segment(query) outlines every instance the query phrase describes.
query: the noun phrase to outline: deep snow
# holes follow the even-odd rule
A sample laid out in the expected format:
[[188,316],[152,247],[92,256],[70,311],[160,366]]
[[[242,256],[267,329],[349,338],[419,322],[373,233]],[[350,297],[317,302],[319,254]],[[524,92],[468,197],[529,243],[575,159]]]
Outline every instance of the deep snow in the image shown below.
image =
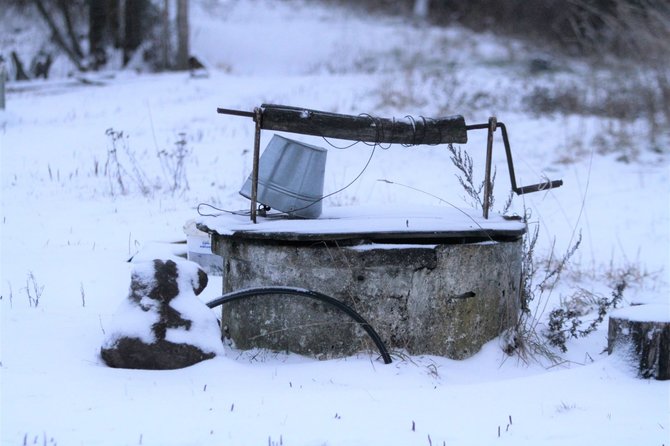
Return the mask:
[[[139,74],[132,72],[108,73],[98,78],[103,85],[86,85],[68,78],[8,85],[7,111],[0,112],[0,136],[2,196],[1,255],[1,444],[40,444],[243,445],[462,444],[594,445],[670,444],[670,383],[637,379],[620,357],[606,357],[606,323],[588,338],[568,342],[569,351],[558,366],[544,361],[527,364],[503,353],[495,339],[472,358],[462,361],[394,352],[394,363],[386,367],[373,353],[322,362],[293,355],[226,350],[226,355],[183,370],[158,372],[109,369],[102,364],[98,353],[115,310],[127,295],[132,255],[152,257],[157,245],[171,252],[170,242],[184,239],[183,224],[197,216],[196,206],[202,202],[229,209],[244,209],[248,203],[237,193],[249,173],[253,125],[248,119],[216,115],[216,106],[249,110],[263,103],[280,103],[351,114],[370,113],[385,116],[464,114],[467,123],[484,122],[493,113],[508,126],[520,185],[561,178],[566,184],[560,189],[515,198],[513,211],[533,210],[531,226],[541,226],[539,256],[548,256],[553,245],[558,256],[582,233],[583,241],[569,272],[546,304],[549,310],[578,286],[607,295],[611,289],[608,277],[627,269],[633,272],[624,302],[668,304],[670,252],[670,171],[667,155],[651,154],[640,137],[641,159],[627,164],[589,150],[593,137],[608,127],[603,119],[571,116],[532,117],[517,100],[534,83],[552,84],[554,77],[528,78],[523,70],[523,45],[457,29],[440,29],[317,6],[310,2],[207,0],[191,3],[193,52],[210,64],[210,77],[194,79],[185,73]],[[396,184],[410,185],[463,208],[468,206],[446,149],[438,147],[392,148],[377,151],[360,181],[324,202],[324,208],[349,205],[370,206],[414,203],[445,206],[432,196]],[[371,148],[363,145],[338,151],[317,138],[304,138],[305,142],[329,148],[325,192],[339,189],[356,177],[368,160]],[[183,131],[190,154],[186,160],[189,190],[167,191],[172,176],[162,168],[155,152],[173,150]],[[117,143],[128,194],[122,195],[111,169],[109,128],[125,133]],[[458,91],[450,93],[422,75],[448,62]],[[496,186],[497,203],[503,203],[508,185],[501,140],[496,140],[494,159],[499,171]],[[499,100],[475,107],[457,102],[458,93],[474,86]],[[485,134],[472,134],[466,148],[475,159],[475,175],[481,175]],[[211,277],[202,300],[219,295],[221,278]],[[579,64],[555,76],[581,76]],[[144,197],[139,190],[137,178],[152,186]],[[640,135],[645,123],[633,122],[628,130]],[[124,157],[124,143],[138,163]],[[584,156],[574,147],[587,147]]]

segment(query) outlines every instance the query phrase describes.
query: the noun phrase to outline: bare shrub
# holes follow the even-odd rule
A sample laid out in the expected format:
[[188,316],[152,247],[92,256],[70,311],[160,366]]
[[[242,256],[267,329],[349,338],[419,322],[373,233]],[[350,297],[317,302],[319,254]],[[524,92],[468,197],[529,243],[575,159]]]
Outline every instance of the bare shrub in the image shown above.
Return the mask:
[[439,104],[439,108],[434,112],[440,115],[452,115],[456,113],[463,115],[486,109],[494,109],[506,105],[507,96],[487,91],[485,86],[480,87],[471,85],[467,82],[468,75],[465,71],[459,70],[455,63],[446,63],[438,66],[431,60],[418,54],[414,54],[407,58],[399,57],[395,62],[398,66],[403,68],[401,76],[395,76],[378,89],[377,94],[379,101],[376,108],[389,108],[393,110],[421,110],[431,104]]
[[[542,261],[538,260],[535,251],[539,235],[539,225],[524,236],[523,248],[521,284],[521,311],[516,325],[501,336],[503,351],[509,355],[516,355],[525,362],[545,358],[555,363],[560,360],[557,354],[552,350],[551,345],[541,332],[540,325],[548,304],[548,300],[567,267],[570,260],[578,249],[581,243],[581,233],[573,244],[559,257],[552,251],[547,259]],[[530,215],[527,210],[524,221],[530,221]]]
[[128,136],[122,131],[117,131],[112,128],[108,128],[105,133],[110,138],[110,145],[107,152],[107,159],[104,166],[104,175],[108,178],[110,187],[110,194],[115,195],[118,193],[125,196],[129,191],[129,183],[135,184],[144,196],[150,195],[152,191],[148,177],[137,160],[134,151],[131,150],[128,141]]
[[584,97],[585,93],[582,88],[577,87],[574,83],[570,85],[535,86],[531,92],[525,97],[523,101],[528,110],[537,114],[545,114],[560,113],[564,114],[573,113],[581,113],[586,114],[585,101]]
[[[108,179],[110,195],[126,195],[133,190],[138,190],[142,196],[152,196],[156,192],[162,190],[169,191],[173,196],[176,192],[189,190],[186,166],[187,161],[192,152],[188,146],[185,132],[180,134],[172,149],[157,149],[156,156],[161,166],[163,176],[152,180],[146,172],[142,164],[137,158],[136,153],[129,143],[129,136],[123,132],[109,128],[106,132],[110,142],[107,152],[107,158],[103,168],[103,176]],[[94,165],[94,174],[98,177],[99,167],[96,161]]]
[[[660,153],[667,152],[668,134],[667,130],[670,125],[670,70],[666,69],[647,68],[643,69],[628,68],[619,70],[605,70],[594,74],[585,83],[578,80],[562,82],[551,87],[543,86],[535,86],[522,100],[523,105],[529,110],[539,115],[548,114],[577,115],[609,118],[592,142],[597,154],[618,154],[621,161],[628,162],[636,160],[644,148]],[[645,124],[644,130],[633,130],[634,125],[640,122]]]
[[634,132],[630,128],[629,123],[620,121],[609,121],[604,124],[602,129],[593,139],[591,144],[596,152],[601,155],[616,154],[618,161],[629,163],[635,160],[639,157],[641,151],[639,147],[639,143],[635,141]]
[[30,307],[38,308],[40,301],[44,288],[44,285],[40,286],[37,282],[33,273],[31,272],[27,276],[26,285],[24,289],[26,293]]
[[[561,306],[553,309],[549,314],[547,329],[544,334],[551,346],[558,347],[563,353],[567,351],[566,341],[570,339],[577,339],[588,335],[595,331],[602,322],[610,309],[616,308],[623,298],[623,292],[628,284],[625,277],[621,277],[614,287],[610,298],[595,294],[587,290],[579,289],[568,299],[563,302]],[[598,315],[583,329],[584,317],[595,310]]]
[[556,84],[550,87],[544,86],[535,86],[531,92],[524,98],[524,103],[530,111],[539,114],[555,113],[588,115],[630,120],[642,117],[650,120],[658,112],[670,104],[662,104],[662,85],[646,72],[634,72],[626,74],[609,72],[594,76],[586,82],[579,80],[568,81]]
[[187,145],[186,134],[182,132],[178,135],[179,137],[174,146],[173,150],[169,151],[165,149],[159,150],[157,155],[161,163],[165,179],[170,185],[169,189],[173,195],[178,191],[184,191],[190,189],[186,172],[186,159],[191,153],[190,149]]
[[[460,173],[456,175],[459,183],[471,201],[474,208],[483,209],[486,199],[491,210],[495,202],[493,193],[496,177],[496,169],[494,168],[491,176],[489,194],[488,198],[483,196],[484,193],[485,179],[480,183],[476,183],[474,179],[474,174],[473,161],[467,151],[463,150],[459,147],[455,148],[453,144],[449,144],[447,149],[451,152],[450,159],[454,166],[458,169]],[[513,197],[513,191],[510,192],[500,214],[506,214],[511,206]]]

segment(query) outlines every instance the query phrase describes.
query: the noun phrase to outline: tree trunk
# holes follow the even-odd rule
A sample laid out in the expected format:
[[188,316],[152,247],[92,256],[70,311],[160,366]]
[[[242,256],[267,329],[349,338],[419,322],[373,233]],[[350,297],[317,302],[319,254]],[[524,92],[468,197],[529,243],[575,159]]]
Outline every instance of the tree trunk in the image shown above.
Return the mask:
[[117,49],[122,49],[124,45],[125,27],[125,18],[126,0],[110,0],[110,13],[108,17],[108,25],[112,31],[113,46]]
[[88,0],[89,14],[89,56],[91,59],[91,68],[97,69],[106,64],[108,60],[108,51],[111,47],[120,48],[123,46],[122,37],[122,32],[120,28],[123,16],[120,16],[121,6],[119,0]]
[[15,80],[18,81],[29,80],[29,78],[25,71],[23,64],[18,55],[15,51],[11,52],[12,61],[14,65],[15,71]]
[[177,22],[178,42],[177,55],[176,68],[180,70],[184,70],[188,69],[189,47],[189,35],[188,12],[188,0],[177,0]]
[[127,64],[135,51],[141,45],[144,35],[143,24],[144,20],[144,16],[146,9],[146,0],[132,0],[125,2],[124,25],[124,46],[123,44],[124,54],[123,58],[125,66]]
[[415,0],[414,4],[413,11],[414,16],[420,19],[425,19],[428,17],[429,7],[430,0]]
[[169,9],[170,0],[164,0],[162,15],[161,32],[161,42],[162,58],[161,56],[162,69],[167,70],[170,66],[170,32]]
[[0,110],[5,110],[5,84],[8,79],[7,72],[4,59],[0,58]]
[[640,377],[645,378],[655,378],[659,380],[670,380],[670,322],[669,305],[641,305],[627,308],[610,315],[608,335],[608,354],[617,353],[626,361],[634,365]]
[[44,19],[49,27],[52,34],[52,37],[57,45],[63,50],[75,65],[79,71],[85,71],[85,68],[82,64],[82,59],[76,53],[75,49],[74,49],[68,45],[50,14],[41,0],[32,0],[38,10],[43,19]]
[[74,29],[70,13],[70,6],[68,1],[64,0],[59,0],[58,5],[64,20],[66,27],[67,35],[70,41],[71,47],[74,53],[80,60],[84,58],[84,54],[81,48],[78,37]]
[[97,69],[106,63],[106,55],[107,37],[109,33],[108,24],[108,13],[107,2],[104,0],[89,0],[88,4],[89,8],[89,54],[91,58],[92,69]]

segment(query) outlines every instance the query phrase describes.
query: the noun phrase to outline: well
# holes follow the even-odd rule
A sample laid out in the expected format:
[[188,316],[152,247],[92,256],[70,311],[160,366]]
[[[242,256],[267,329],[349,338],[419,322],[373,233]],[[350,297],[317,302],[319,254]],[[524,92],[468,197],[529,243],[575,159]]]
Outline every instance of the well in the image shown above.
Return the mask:
[[[519,309],[522,248],[521,238],[526,229],[523,222],[494,215],[486,218],[447,207],[426,207],[407,209],[338,208],[326,210],[320,218],[311,220],[293,220],[276,217],[259,218],[258,224],[250,223],[245,216],[229,216],[203,219],[198,227],[212,235],[212,251],[223,258],[223,293],[251,287],[288,286],[310,289],[338,299],[353,308],[369,322],[389,348],[403,349],[412,354],[434,354],[456,359],[467,358],[479,350],[481,346],[515,323]],[[359,327],[337,309],[319,302],[288,295],[256,297],[224,304],[222,312],[223,334],[242,350],[256,347],[300,353],[322,358],[346,355],[368,348],[370,341]]]

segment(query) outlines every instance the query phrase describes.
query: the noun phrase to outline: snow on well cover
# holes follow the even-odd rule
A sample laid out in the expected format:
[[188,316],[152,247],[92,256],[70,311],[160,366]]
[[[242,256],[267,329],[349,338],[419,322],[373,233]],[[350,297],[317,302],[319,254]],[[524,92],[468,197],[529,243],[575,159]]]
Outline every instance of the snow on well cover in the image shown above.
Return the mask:
[[525,229],[525,222],[517,220],[507,220],[496,214],[490,214],[488,219],[482,218],[481,211],[469,209],[465,210],[443,206],[424,206],[411,205],[402,207],[376,206],[359,206],[326,208],[318,219],[280,219],[259,217],[255,225],[248,216],[224,214],[220,216],[204,218],[198,221],[210,230],[222,235],[231,235],[237,232],[253,232],[311,234],[387,233],[415,233],[419,232],[440,233],[454,232],[509,231],[522,233]]

